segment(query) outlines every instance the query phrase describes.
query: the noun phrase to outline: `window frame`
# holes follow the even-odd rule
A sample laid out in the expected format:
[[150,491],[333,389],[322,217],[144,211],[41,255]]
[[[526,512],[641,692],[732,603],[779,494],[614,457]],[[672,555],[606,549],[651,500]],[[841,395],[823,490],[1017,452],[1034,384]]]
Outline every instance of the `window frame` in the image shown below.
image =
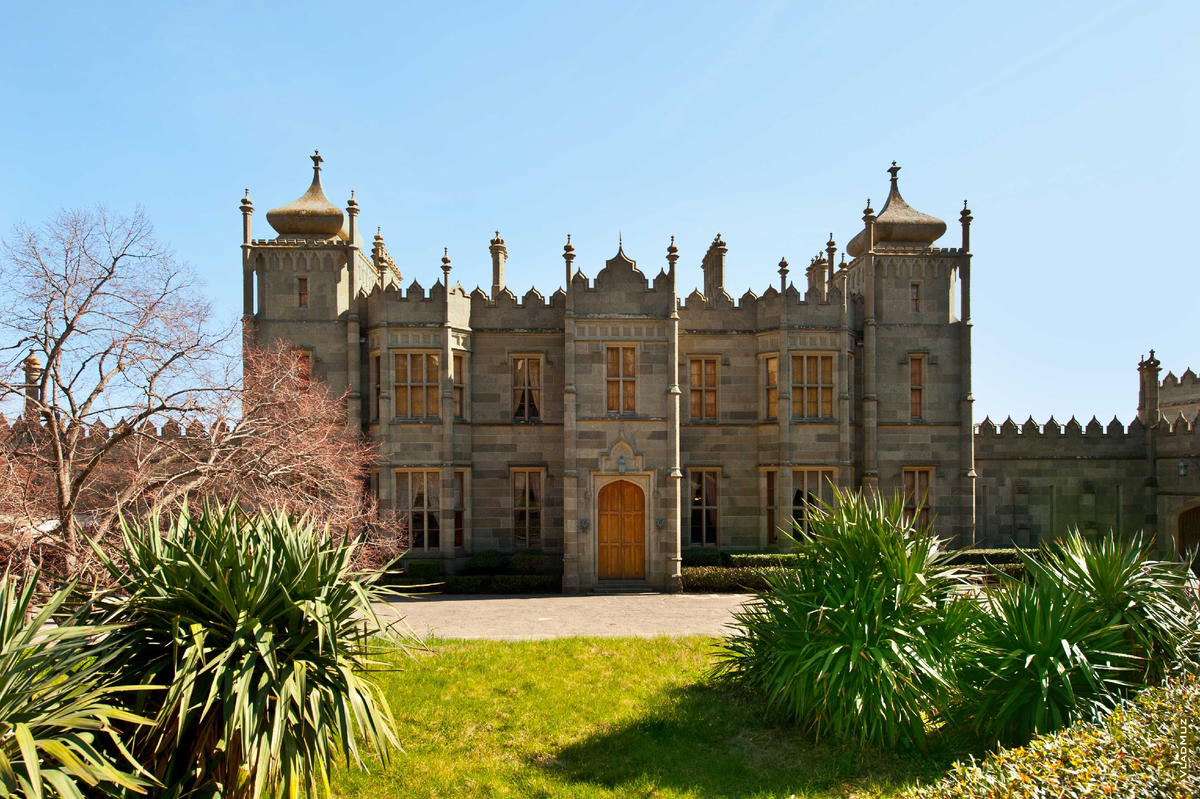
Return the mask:
[[310,297],[309,284],[309,279],[308,275],[297,275],[295,279],[296,291],[296,309],[308,309]]
[[368,353],[369,391],[368,423],[379,423],[382,413],[381,400],[383,369],[382,354],[379,350],[373,350]]
[[[542,466],[511,466],[509,470],[509,496],[512,503],[510,520],[512,535],[512,546],[514,550],[541,550],[545,549],[546,513],[546,468]],[[530,482],[528,478],[536,474],[538,482],[539,501],[536,507],[538,515],[537,528],[537,544],[531,543],[530,533],[532,529],[531,519],[532,507],[528,502]],[[525,475],[525,485],[524,494],[527,504],[518,506],[517,487],[517,474]],[[524,531],[524,543],[518,543],[519,515],[525,512]]]
[[[835,403],[838,378],[836,355],[833,351],[794,351],[789,353],[791,360],[791,419],[807,421],[836,419]],[[817,365],[816,384],[808,383],[808,370],[809,359],[815,359]],[[808,413],[809,396],[811,391],[816,391],[815,400],[817,413]],[[827,360],[829,368],[829,381],[825,382],[824,367]],[[828,413],[824,413],[828,396]],[[797,369],[797,359],[801,361]]]
[[466,385],[467,353],[463,351],[452,351],[450,359],[452,390],[452,414],[455,419],[464,420],[466,416]]
[[922,286],[920,281],[912,281],[910,284],[910,313],[920,313],[922,309]]
[[[639,345],[621,342],[605,344],[605,358],[603,366],[605,373],[605,396],[606,414],[610,416],[632,416],[637,414],[637,389],[639,366]],[[614,376],[610,374],[610,352],[617,350],[618,375]],[[610,406],[612,398],[610,386],[614,384],[618,385],[616,397],[620,410],[613,410]],[[626,349],[632,353],[633,362],[630,375],[625,374],[627,362],[625,356]],[[627,402],[631,398],[632,408],[626,408]]]
[[[441,536],[441,498],[441,469],[425,467],[394,468],[395,491],[394,510],[399,514],[406,514],[410,551],[419,552],[440,552]],[[418,508],[413,507],[412,475],[422,475],[422,490],[425,504]],[[437,486],[437,506],[429,507],[429,483],[431,476]],[[429,540],[430,518],[436,519],[437,545],[431,545]],[[420,527],[421,545],[417,545],[417,534],[413,516],[419,512],[422,518]],[[402,505],[399,500],[403,493],[407,498],[407,502]]]
[[[721,483],[722,471],[719,467],[703,466],[687,467],[688,486],[687,503],[687,547],[692,548],[716,548],[720,546],[721,512]],[[693,522],[694,513],[699,509],[701,518],[700,542],[696,543]],[[695,492],[693,488],[694,475],[700,475],[701,505],[695,505]],[[705,497],[707,484],[703,475],[711,475],[715,497]],[[708,533],[710,526],[712,533],[710,542]],[[712,511],[711,520],[705,511]]]
[[764,480],[763,487],[764,492],[763,501],[763,508],[766,516],[767,532],[766,540],[769,547],[778,543],[778,511],[779,485],[778,480],[779,472],[778,468],[763,469]]
[[[817,500],[833,504],[833,489],[836,485],[837,477],[837,468],[829,466],[807,465],[792,467],[792,489],[791,512],[794,523],[799,525],[802,530],[807,533],[809,529],[809,508],[815,505],[809,498],[815,496]],[[817,482],[815,495],[812,490],[812,478]],[[801,503],[797,504],[797,494],[801,496]]]
[[[441,350],[428,349],[410,349],[392,350],[392,404],[393,418],[402,420],[425,421],[440,419],[441,380],[444,374],[444,368]],[[418,416],[411,413],[412,403],[412,390],[413,386],[420,386],[424,391],[423,403],[426,412]],[[412,356],[422,356],[423,381],[418,383],[412,382]],[[424,359],[432,356],[438,360],[436,382],[428,382],[428,362]],[[406,382],[402,383],[398,381],[397,359],[402,357],[406,359]],[[429,391],[433,391],[434,409],[431,414],[428,407]],[[400,389],[404,389],[403,396],[404,413],[401,413],[401,393]]]
[[[919,514],[917,524],[920,529],[928,529],[932,523],[934,486],[936,466],[904,466],[902,470],[902,492],[904,503],[904,517],[906,522],[911,520]],[[919,500],[915,494],[920,490],[920,475],[924,475],[926,484],[923,496]],[[912,475],[912,488],[910,489],[909,480]]]
[[[760,369],[760,384],[763,388],[762,401],[763,421],[778,421],[779,391],[780,387],[779,380],[779,355],[776,351],[761,354],[760,359],[762,365]],[[774,371],[774,383],[770,383],[771,373],[770,364],[773,360],[775,364]],[[771,412],[774,405],[774,413]]]
[[[509,357],[509,372],[511,409],[511,418],[514,422],[531,423],[543,421],[544,376],[545,358],[542,353],[522,353],[511,353]],[[524,371],[527,383],[519,386],[516,382],[517,360],[525,362]],[[537,362],[538,381],[536,386],[529,382],[531,373],[529,362]],[[528,394],[536,391],[536,415],[530,415]],[[519,415],[517,410],[520,406],[519,393],[524,395],[525,415]]]
[[[688,421],[693,422],[717,422],[720,418],[720,397],[721,357],[716,355],[702,354],[692,354],[687,357],[688,371]],[[701,395],[700,416],[693,415],[693,398],[698,391]],[[707,376],[704,365],[710,362],[713,364],[712,385],[708,385]],[[697,386],[694,381],[694,366],[697,363],[701,364],[700,369],[701,384]],[[710,393],[712,398],[712,414],[708,415],[708,407],[707,400]]]
[[928,359],[924,353],[910,353],[908,357],[910,384],[909,388],[910,400],[910,421],[924,421],[925,397],[924,393],[928,375],[927,371]]

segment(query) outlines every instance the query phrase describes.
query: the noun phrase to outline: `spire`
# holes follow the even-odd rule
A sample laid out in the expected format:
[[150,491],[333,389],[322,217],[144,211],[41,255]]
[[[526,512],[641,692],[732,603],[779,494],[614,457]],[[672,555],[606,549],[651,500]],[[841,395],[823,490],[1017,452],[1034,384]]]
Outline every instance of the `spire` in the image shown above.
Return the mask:
[[493,280],[491,290],[491,297],[494,302],[500,293],[505,289],[505,265],[507,254],[505,243],[497,229],[495,237],[490,242],[489,250],[492,257]]
[[243,243],[248,245],[251,241],[251,217],[254,211],[253,203],[249,196],[249,191],[246,187],[245,195],[240,204],[240,209],[243,216]]
[[898,189],[898,174],[900,168],[894,161],[888,171],[891,177],[889,195],[877,217],[869,206],[864,212],[864,227],[846,246],[847,253],[853,258],[875,248],[879,244],[898,245],[907,249],[927,249],[946,232],[946,223],[942,220],[917,211],[904,200]]
[[962,226],[962,248],[964,252],[970,252],[970,240],[969,236],[970,230],[970,225],[973,219],[972,215],[966,200],[964,200],[963,210],[960,214],[960,222]]
[[832,232],[830,232],[830,236],[826,245],[827,263],[827,286],[832,288],[834,276],[834,260],[836,253],[836,244],[833,238]]
[[576,257],[575,252],[575,248],[571,242],[571,235],[568,234],[566,243],[563,248],[563,257],[565,262],[566,272],[566,292],[571,293],[571,285],[574,273],[573,266],[573,261]]

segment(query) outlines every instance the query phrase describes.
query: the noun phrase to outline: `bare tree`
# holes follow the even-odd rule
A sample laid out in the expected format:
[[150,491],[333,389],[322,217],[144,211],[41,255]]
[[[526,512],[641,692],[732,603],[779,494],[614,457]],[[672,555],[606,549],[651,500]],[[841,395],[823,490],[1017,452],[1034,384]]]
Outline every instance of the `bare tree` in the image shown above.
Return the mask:
[[364,554],[379,563],[399,555],[401,520],[381,517],[362,483],[377,453],[358,431],[346,427],[345,396],[332,396],[324,383],[308,379],[307,366],[286,343],[267,349],[244,347],[244,364],[238,361],[234,326],[216,327],[192,270],[154,240],[150,225],[140,207],[132,217],[116,217],[101,207],[94,211],[63,211],[41,228],[18,227],[0,257],[0,352],[8,363],[0,369],[0,407],[24,407],[16,425],[0,424],[0,525],[8,526],[0,551],[4,562],[50,565],[60,574],[86,571],[89,550],[82,536],[102,543],[120,513],[170,512],[178,503],[204,495],[308,514],[336,530],[364,536]]
[[[212,309],[199,290],[194,271],[154,239],[152,227],[140,206],[131,217],[115,215],[102,207],[87,211],[61,211],[41,228],[18,225],[0,255],[0,353],[7,354],[8,369],[0,375],[0,402],[18,400],[26,407],[17,451],[31,470],[49,474],[53,496],[40,499],[45,511],[58,522],[56,534],[70,562],[81,554],[80,519],[105,503],[95,492],[113,455],[157,419],[200,412],[207,404],[205,395],[217,387],[204,378],[232,338],[233,326],[222,329],[211,324]],[[87,435],[94,425],[107,423],[114,425],[112,434],[102,438]]]

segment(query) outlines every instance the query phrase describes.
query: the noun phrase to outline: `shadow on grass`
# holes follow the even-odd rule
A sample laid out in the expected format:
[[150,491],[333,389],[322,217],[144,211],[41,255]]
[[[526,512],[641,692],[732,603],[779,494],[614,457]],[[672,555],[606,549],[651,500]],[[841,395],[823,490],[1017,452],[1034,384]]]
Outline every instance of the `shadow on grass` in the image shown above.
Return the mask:
[[882,753],[855,747],[820,744],[769,717],[761,700],[740,688],[718,684],[700,684],[669,691],[656,699],[654,709],[637,719],[601,730],[548,756],[529,763],[562,779],[609,788],[636,786],[651,795],[654,788],[669,788],[708,797],[745,797],[802,795],[809,792],[843,795],[853,790],[888,792],[913,784],[918,778],[923,785],[942,776],[956,756],[936,743],[929,753]]

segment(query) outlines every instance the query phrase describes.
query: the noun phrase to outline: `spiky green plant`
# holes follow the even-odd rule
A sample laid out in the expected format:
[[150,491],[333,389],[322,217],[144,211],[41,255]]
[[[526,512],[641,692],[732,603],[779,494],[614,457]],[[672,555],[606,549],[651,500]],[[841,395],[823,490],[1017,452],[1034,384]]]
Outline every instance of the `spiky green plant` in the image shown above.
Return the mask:
[[1169,558],[1162,560],[1154,558],[1150,541],[1141,532],[1128,539],[1120,539],[1111,532],[1094,541],[1087,539],[1075,528],[1063,538],[1042,543],[1040,556],[1035,560],[1024,556],[1036,580],[1048,580],[1080,593],[1090,605],[1103,613],[1113,623],[1125,626],[1138,660],[1130,680],[1138,685],[1155,684],[1172,670],[1193,670],[1200,662],[1200,614],[1187,596],[1186,588],[1191,575],[1187,565]]
[[21,583],[7,573],[0,579],[0,797],[83,799],[83,791],[114,793],[124,790],[142,793],[149,783],[138,775],[137,765],[123,748],[114,725],[121,722],[135,727],[150,722],[120,707],[115,694],[126,689],[115,687],[108,677],[118,651],[112,640],[116,628],[83,624],[87,609],[63,610],[65,601],[75,592],[73,585],[55,593],[41,607],[35,607],[35,590],[39,575],[34,571]]
[[833,506],[814,511],[807,533],[796,529],[797,567],[767,576],[768,588],[736,615],[735,632],[724,641],[718,673],[764,691],[771,705],[817,737],[833,736],[879,747],[925,743],[927,717],[947,705],[954,691],[953,671],[957,646],[975,613],[973,603],[953,601],[963,583],[959,572],[945,564],[949,556],[937,538],[906,520],[899,496],[888,500],[838,492]]
[[1033,736],[1058,730],[1080,719],[1094,718],[1115,705],[1129,685],[1122,678],[1134,661],[1123,625],[1113,623],[1108,614],[1094,606],[1084,593],[1042,578],[1031,583],[999,575],[1003,583],[985,596],[985,608],[966,644],[967,651],[957,672],[962,698],[957,718],[986,741],[1022,745]]
[[98,553],[123,595],[110,616],[124,625],[113,636],[126,659],[120,671],[129,678],[166,687],[160,696],[147,695],[142,706],[156,721],[154,728],[131,737],[135,753],[171,795],[218,792],[222,797],[329,795],[328,773],[336,749],[361,767],[359,740],[385,760],[398,743],[389,706],[367,673],[376,666],[371,639],[382,627],[371,605],[380,595],[376,574],[355,574],[352,566],[355,544],[281,512],[249,513],[236,506],[205,504],[198,514],[185,509],[164,528],[153,514],[144,524],[123,520],[119,560]]

